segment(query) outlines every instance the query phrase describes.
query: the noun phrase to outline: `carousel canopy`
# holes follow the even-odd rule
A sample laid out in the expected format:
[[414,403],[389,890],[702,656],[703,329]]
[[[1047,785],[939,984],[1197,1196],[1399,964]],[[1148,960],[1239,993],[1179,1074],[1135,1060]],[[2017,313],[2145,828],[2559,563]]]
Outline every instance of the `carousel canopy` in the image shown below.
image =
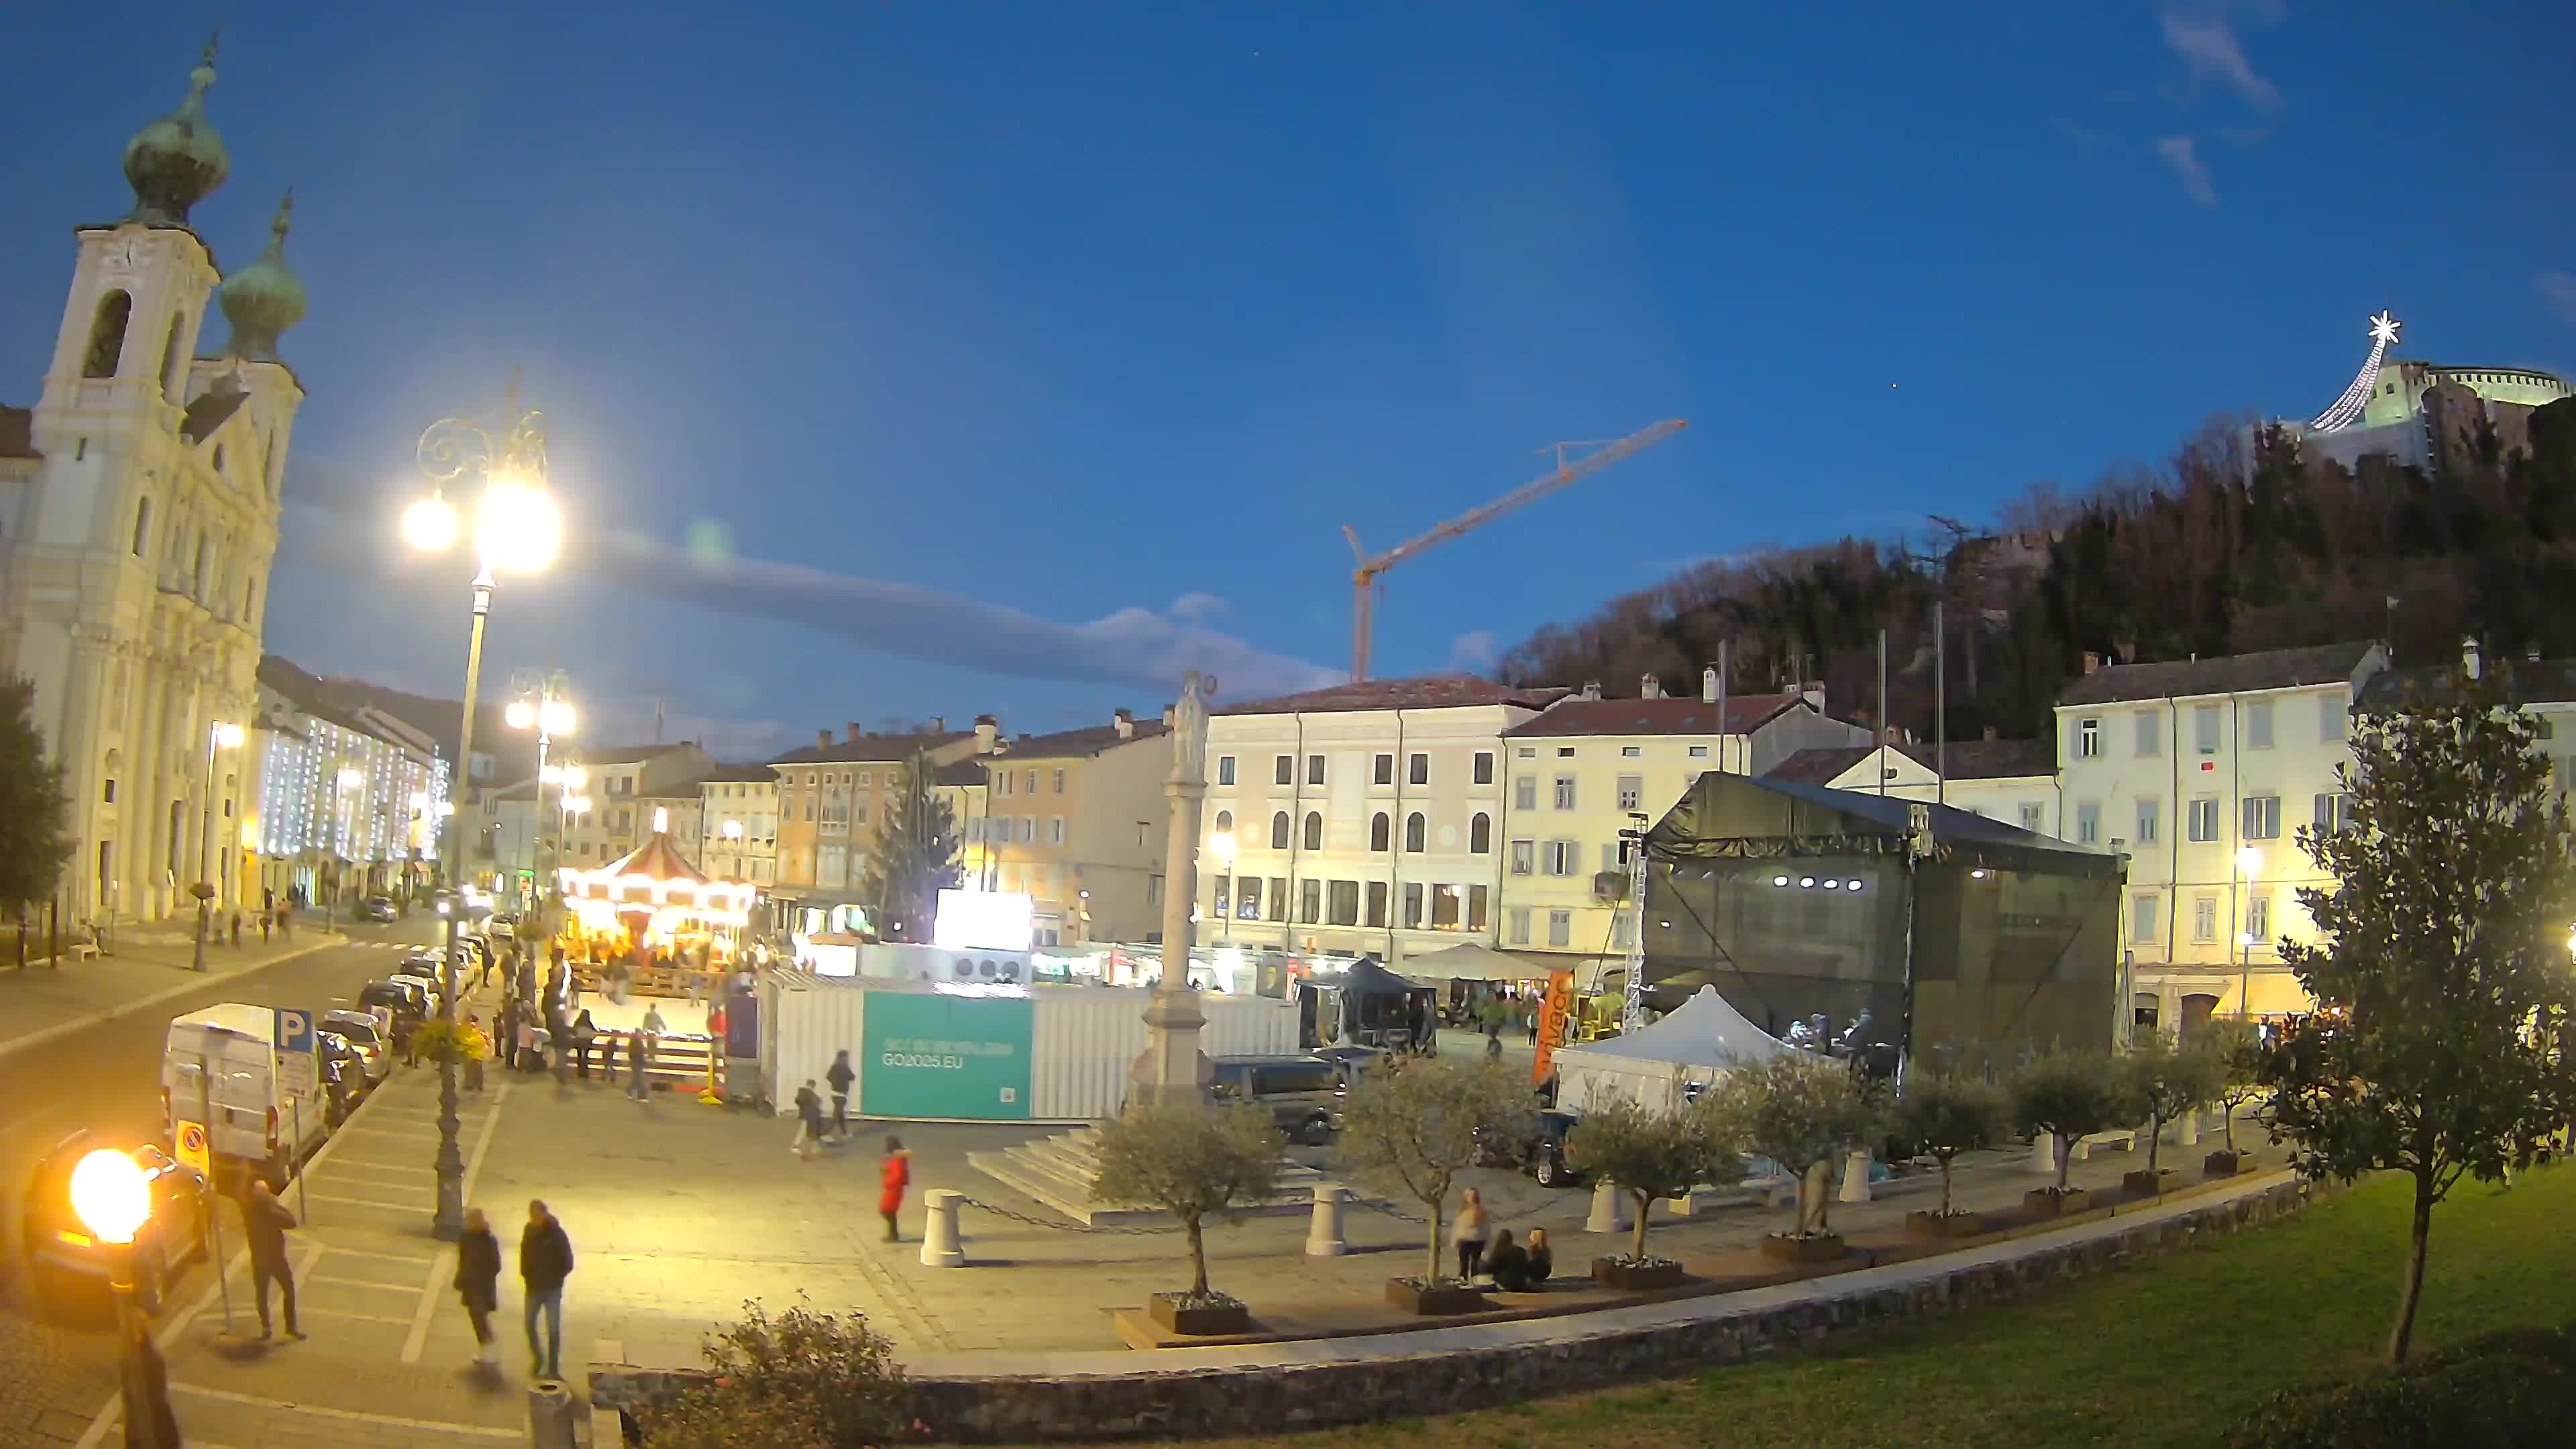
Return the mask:
[[657,831],[645,844],[618,860],[602,866],[595,874],[612,879],[642,878],[647,880],[694,885],[715,884],[714,878],[702,872],[682,854],[666,833]]
[[759,888],[749,883],[718,880],[699,869],[680,852],[657,817],[655,833],[643,846],[594,870],[563,867],[559,877],[563,893],[577,908],[638,910],[659,908],[729,924],[742,925]]

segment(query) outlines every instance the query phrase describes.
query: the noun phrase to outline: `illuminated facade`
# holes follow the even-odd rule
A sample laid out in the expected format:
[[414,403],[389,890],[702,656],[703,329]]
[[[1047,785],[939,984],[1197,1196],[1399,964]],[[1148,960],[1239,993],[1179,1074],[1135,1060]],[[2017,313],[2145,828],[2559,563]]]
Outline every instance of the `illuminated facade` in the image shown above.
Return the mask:
[[449,796],[448,764],[430,741],[400,721],[367,708],[342,712],[297,688],[305,676],[280,660],[269,659],[260,668],[257,721],[245,750],[252,763],[254,812],[241,824],[241,846],[254,857],[241,873],[243,902],[257,903],[265,890],[283,897],[293,887],[318,904],[427,883],[435,871],[439,822]]
[[2479,434],[2491,428],[2505,451],[2528,451],[2527,419],[2534,410],[2576,396],[2576,387],[2551,374],[2530,368],[2453,366],[2387,357],[2402,325],[2384,311],[2371,320],[2372,348],[2360,371],[2331,407],[2303,425],[2290,424],[2307,453],[2353,467],[2365,456],[2382,456],[2400,465],[2440,472],[2455,458],[2472,457]]

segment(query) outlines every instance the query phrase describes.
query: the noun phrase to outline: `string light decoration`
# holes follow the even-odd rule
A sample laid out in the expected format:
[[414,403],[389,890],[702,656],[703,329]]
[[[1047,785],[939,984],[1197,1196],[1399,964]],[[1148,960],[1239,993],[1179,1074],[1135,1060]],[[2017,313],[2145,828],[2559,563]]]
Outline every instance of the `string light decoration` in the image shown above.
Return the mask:
[[2335,403],[2308,425],[2311,432],[2333,432],[2348,427],[2360,418],[2375,390],[2379,372],[2388,348],[2395,343],[2401,323],[2384,310],[2371,319],[2370,334],[2374,344],[2359,373]]

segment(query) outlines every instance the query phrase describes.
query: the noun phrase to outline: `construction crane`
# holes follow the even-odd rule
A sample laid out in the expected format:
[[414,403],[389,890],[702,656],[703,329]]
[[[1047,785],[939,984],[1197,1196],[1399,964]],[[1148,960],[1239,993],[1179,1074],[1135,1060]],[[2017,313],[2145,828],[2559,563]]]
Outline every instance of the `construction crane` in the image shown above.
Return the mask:
[[[1342,527],[1355,556],[1354,584],[1352,679],[1356,683],[1369,677],[1376,598],[1383,574],[1394,565],[1478,527],[1677,434],[1688,425],[1682,419],[1667,419],[1620,439],[1604,443],[1562,442],[1552,445],[1558,461],[1555,469],[1496,499],[1450,519],[1412,539],[1373,555],[1366,552],[1351,525]],[[1569,458],[1568,449],[1590,446],[1595,450]]]

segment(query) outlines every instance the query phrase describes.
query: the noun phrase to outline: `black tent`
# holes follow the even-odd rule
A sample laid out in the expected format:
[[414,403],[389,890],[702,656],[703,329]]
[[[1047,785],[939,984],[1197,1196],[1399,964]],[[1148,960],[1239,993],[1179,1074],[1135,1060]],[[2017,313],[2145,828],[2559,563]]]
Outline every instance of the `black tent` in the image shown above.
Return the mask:
[[1428,1053],[1436,1050],[1438,990],[1389,971],[1373,957],[1361,957],[1333,979],[1321,982],[1310,979],[1299,982],[1301,1034],[1305,1048],[1344,1044],[1375,1046],[1390,1050]]

